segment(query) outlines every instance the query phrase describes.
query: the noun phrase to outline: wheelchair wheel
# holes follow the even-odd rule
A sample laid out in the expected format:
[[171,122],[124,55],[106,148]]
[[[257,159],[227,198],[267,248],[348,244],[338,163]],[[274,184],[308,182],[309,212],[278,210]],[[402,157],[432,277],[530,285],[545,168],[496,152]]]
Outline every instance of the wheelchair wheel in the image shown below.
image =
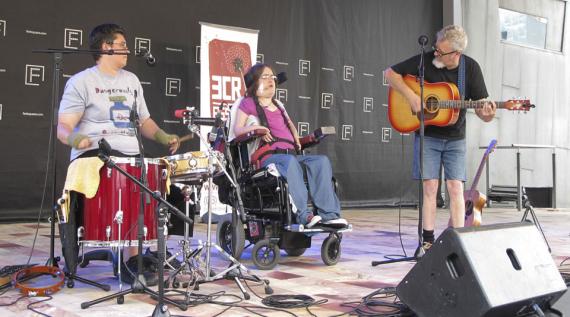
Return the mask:
[[235,234],[236,236],[236,240],[235,242],[237,247],[236,251],[237,251],[234,255],[232,248],[232,243],[235,243],[232,239],[232,215],[228,214],[221,218],[217,225],[216,234],[216,240],[218,245],[226,252],[232,255],[235,259],[240,260],[245,244],[245,232],[244,227],[242,221],[238,217],[236,226],[237,226]]
[[284,250],[286,251],[287,255],[292,256],[301,256],[305,252],[307,248],[285,248]]
[[321,257],[323,261],[326,265],[331,266],[337,264],[340,258],[341,254],[341,249],[340,240],[338,236],[334,234],[330,234],[324,241],[321,248]]
[[268,270],[272,269],[276,266],[279,261],[280,255],[280,250],[277,244],[271,243],[269,239],[265,239],[257,242],[254,246],[252,250],[252,259],[257,268],[264,270]]

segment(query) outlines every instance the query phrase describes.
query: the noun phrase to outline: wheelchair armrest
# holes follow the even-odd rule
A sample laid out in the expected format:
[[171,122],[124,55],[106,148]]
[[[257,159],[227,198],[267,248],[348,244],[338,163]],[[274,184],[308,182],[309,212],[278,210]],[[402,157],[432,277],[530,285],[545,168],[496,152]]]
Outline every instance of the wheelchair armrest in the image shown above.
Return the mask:
[[300,138],[300,141],[302,150],[306,149],[315,145],[319,144],[322,139],[329,135],[331,135],[336,134],[336,130],[334,126],[329,126],[327,127],[321,127],[315,130],[310,134],[304,137]]
[[265,130],[261,129],[258,129],[254,130],[236,137],[230,143],[235,144],[248,143],[255,140],[255,139],[264,135],[265,134]]

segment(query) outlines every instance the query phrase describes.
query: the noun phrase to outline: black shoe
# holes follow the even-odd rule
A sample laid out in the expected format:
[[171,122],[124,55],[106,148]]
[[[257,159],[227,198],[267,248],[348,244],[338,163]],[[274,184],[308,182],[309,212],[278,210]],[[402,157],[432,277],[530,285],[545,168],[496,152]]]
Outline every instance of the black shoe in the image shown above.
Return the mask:
[[[131,273],[138,275],[137,270],[138,265],[137,260],[137,256],[132,256],[126,263],[121,263],[121,281],[128,284],[133,284],[135,277]],[[143,275],[146,281],[146,286],[156,286],[158,283],[158,277],[156,272],[149,269],[150,267],[149,262],[143,255]]]
[[[152,251],[148,248],[147,248],[144,255],[146,257],[152,257],[153,263],[152,270],[154,270],[158,271],[158,251]],[[181,263],[177,258],[173,258],[173,259],[169,261],[169,265],[165,264],[164,269],[167,270],[174,268],[175,270],[181,267]],[[172,258],[172,253],[167,250],[164,259],[165,263],[171,256]]]

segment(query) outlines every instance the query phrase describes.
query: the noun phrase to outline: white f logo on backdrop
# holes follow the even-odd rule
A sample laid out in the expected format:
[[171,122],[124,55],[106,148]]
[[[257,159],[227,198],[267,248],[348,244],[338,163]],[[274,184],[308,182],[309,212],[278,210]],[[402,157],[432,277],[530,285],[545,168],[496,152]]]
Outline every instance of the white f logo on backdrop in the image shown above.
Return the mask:
[[308,76],[308,75],[310,72],[310,61],[308,60],[299,60],[299,75],[302,76]]
[[346,65],[344,66],[343,79],[346,81],[352,81],[352,80],[354,77],[354,66],[346,66]]
[[83,31],[80,29],[75,29],[65,28],[64,31],[64,48],[73,49],[77,49],[82,46],[82,39]]
[[297,127],[300,138],[301,137],[305,136],[309,134],[310,126],[311,125],[307,122],[298,122],[298,127]]
[[143,38],[135,37],[135,52],[139,52],[143,49],[147,51],[147,52],[151,52],[151,40],[146,38]]
[[351,140],[353,135],[353,125],[342,125],[342,140]]
[[257,54],[256,57],[256,62],[258,63],[262,63],[263,65],[264,61],[264,54]]
[[322,93],[321,100],[321,108],[324,109],[331,109],[331,108],[334,104],[334,95],[331,93]]
[[45,66],[41,65],[34,65],[26,64],[25,69],[25,85],[34,86],[39,86],[44,80]]
[[4,38],[6,36],[6,32],[7,26],[6,20],[0,20],[0,35],[1,33]]
[[166,96],[178,96],[178,95],[181,91],[181,79],[177,78],[166,78],[166,82],[165,93]]
[[288,93],[287,89],[283,88],[277,88],[276,91],[276,99],[283,103],[286,103],[288,99]]
[[363,111],[366,112],[372,112],[373,110],[373,98],[371,97],[364,97],[363,100]]
[[386,143],[390,142],[392,134],[392,129],[390,128],[382,128],[382,137],[381,141]]

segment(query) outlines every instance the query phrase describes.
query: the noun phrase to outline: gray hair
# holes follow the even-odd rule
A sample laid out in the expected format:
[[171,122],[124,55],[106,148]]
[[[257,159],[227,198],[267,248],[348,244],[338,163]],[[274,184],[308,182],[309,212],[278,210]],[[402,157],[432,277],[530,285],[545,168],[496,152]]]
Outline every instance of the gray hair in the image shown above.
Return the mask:
[[454,50],[461,52],[463,52],[467,46],[468,40],[467,34],[461,26],[455,25],[448,25],[441,29],[437,34],[437,40],[439,41],[443,40],[447,40],[451,45]]

